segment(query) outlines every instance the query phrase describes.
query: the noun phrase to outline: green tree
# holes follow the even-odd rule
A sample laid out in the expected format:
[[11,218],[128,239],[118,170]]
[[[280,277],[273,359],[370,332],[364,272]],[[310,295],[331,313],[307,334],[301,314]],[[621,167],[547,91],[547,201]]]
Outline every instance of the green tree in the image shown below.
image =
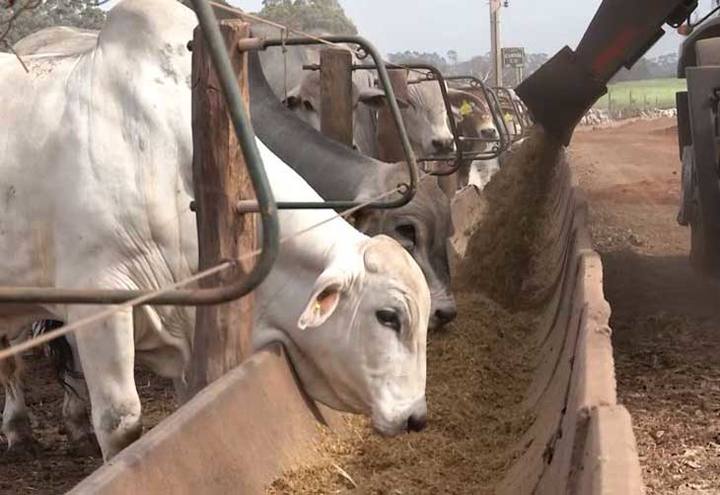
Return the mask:
[[337,0],[263,0],[263,7],[259,14],[263,18],[303,31],[318,30],[326,31],[336,34],[357,34],[357,29],[353,22],[347,16],[344,10]]
[[46,27],[62,25],[88,29],[100,29],[104,23],[105,17],[104,11],[98,7],[98,0],[0,0],[0,50],[5,51],[16,42],[26,36]]

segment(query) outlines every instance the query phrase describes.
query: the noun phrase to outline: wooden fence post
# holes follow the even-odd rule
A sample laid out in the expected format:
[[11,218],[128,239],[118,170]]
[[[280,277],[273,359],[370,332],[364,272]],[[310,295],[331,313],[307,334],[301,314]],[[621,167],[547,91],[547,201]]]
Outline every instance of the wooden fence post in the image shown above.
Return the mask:
[[332,48],[321,50],[320,59],[321,99],[321,132],[327,137],[351,147],[354,141],[353,136],[353,113],[352,54],[347,50]]
[[[378,147],[380,160],[391,163],[405,161],[406,159],[392,114],[387,104],[379,111],[378,120]],[[388,72],[392,86],[397,98],[402,98],[409,101],[408,69],[389,69]]]
[[[199,270],[213,266],[225,259],[236,259],[257,247],[255,215],[239,215],[236,210],[237,200],[254,198],[253,188],[247,172],[243,156],[202,31],[199,27],[194,31],[192,75],[193,176],[199,241]],[[187,376],[186,400],[239,364],[250,354],[253,316],[253,296],[249,295],[240,300],[217,306],[201,307],[197,309],[191,361]],[[220,29],[228,47],[235,47],[238,41],[249,36],[249,25],[238,20],[228,20],[220,22]],[[229,49],[230,55],[246,104],[249,96],[247,84],[247,56],[237,50]],[[249,271],[250,266],[246,265],[241,269],[228,271],[200,283],[201,287],[216,286]]]

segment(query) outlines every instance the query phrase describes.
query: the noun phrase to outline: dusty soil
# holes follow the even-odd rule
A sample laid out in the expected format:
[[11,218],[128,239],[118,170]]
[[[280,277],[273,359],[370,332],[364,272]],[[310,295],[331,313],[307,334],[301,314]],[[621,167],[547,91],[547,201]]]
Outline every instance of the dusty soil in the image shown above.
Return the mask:
[[[36,439],[40,444],[39,451],[35,457],[21,456],[12,457],[6,453],[7,445],[0,439],[0,494],[58,494],[65,493],[102,464],[101,457],[82,457],[73,452],[60,429],[62,422],[62,406],[63,390],[57,381],[49,359],[38,352],[29,355],[26,361],[26,398]],[[136,374],[136,382],[143,406],[143,425],[146,430],[152,428],[175,409],[174,393],[171,383],[139,369]],[[4,393],[0,392],[0,400],[4,401]]]
[[653,121],[639,121],[615,128],[577,132],[571,147],[571,163],[590,202],[592,237],[604,260],[606,296],[611,304],[619,398],[632,414],[648,494],[720,494],[720,308],[720,284],[703,279],[692,271],[687,260],[689,249],[689,230],[676,224],[680,193],[680,169],[674,119],[661,119]]

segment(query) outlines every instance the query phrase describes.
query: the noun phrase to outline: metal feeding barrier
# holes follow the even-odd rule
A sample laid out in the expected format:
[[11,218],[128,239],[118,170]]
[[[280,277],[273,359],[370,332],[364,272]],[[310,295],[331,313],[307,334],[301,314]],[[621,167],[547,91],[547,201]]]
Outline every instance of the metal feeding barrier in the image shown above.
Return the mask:
[[232,66],[214,14],[207,0],[193,0],[196,14],[208,45],[212,60],[222,86],[234,129],[241,145],[249,176],[256,194],[263,231],[261,250],[257,261],[250,272],[225,286],[205,289],[172,289],[159,292],[136,290],[51,288],[45,287],[0,287],[0,303],[31,304],[83,304],[106,305],[126,303],[135,299],[144,298],[138,305],[169,305],[196,306],[221,304],[241,298],[255,289],[268,275],[277,257],[279,249],[279,224],[276,205],[255,139]]
[[[437,82],[440,89],[449,125],[455,146],[455,151],[453,155],[440,156],[438,155],[418,157],[417,163],[429,162],[452,161],[453,165],[442,170],[428,172],[429,175],[438,176],[446,176],[455,174],[460,168],[463,162],[470,160],[487,160],[497,158],[508,146],[503,137],[503,133],[499,131],[499,138],[493,138],[465,136],[460,133],[453,109],[447,83],[451,78],[444,76],[441,71],[432,65],[419,63],[399,64],[384,62],[385,68],[396,69],[402,69],[420,74],[422,78],[408,81],[408,85],[418,84],[430,82]],[[482,97],[475,95],[469,95],[470,99],[484,100],[491,112],[495,124],[498,129],[504,125],[499,105],[494,105],[490,102],[493,97],[490,90],[479,80]],[[473,151],[465,150],[463,144],[470,142],[477,142],[492,143],[491,151]],[[350,70],[377,70],[379,66],[371,64],[353,64]],[[316,64],[304,65],[303,69],[316,71],[322,68]],[[361,54],[357,57],[362,60],[366,55]],[[482,102],[477,102],[482,106]]]
[[[249,38],[240,44],[237,48],[243,51],[260,51],[271,47],[284,48],[290,46],[299,46],[329,44],[335,45],[343,43],[357,45],[359,50],[354,53],[360,58],[372,57],[378,72],[379,80],[386,93],[393,119],[400,138],[402,148],[406,159],[405,163],[409,176],[409,183],[399,184],[398,191],[402,197],[386,201],[377,201],[366,204],[355,201],[338,200],[319,202],[277,202],[278,209],[306,210],[319,209],[347,210],[362,206],[367,209],[395,209],[406,205],[414,198],[419,180],[417,163],[390,80],[386,66],[378,50],[367,40],[358,36],[325,36],[321,38],[312,37],[272,38]],[[258,211],[259,205],[251,201],[247,201],[242,205],[243,211],[251,212]]]

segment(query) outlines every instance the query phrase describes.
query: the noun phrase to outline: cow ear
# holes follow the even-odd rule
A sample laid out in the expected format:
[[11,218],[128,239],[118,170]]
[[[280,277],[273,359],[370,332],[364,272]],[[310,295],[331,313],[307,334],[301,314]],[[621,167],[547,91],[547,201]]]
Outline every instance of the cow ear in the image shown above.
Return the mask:
[[[374,210],[363,208],[353,213],[347,220],[354,228],[364,233],[370,235],[375,235],[370,233],[375,231],[374,227],[377,222],[379,210]],[[359,197],[358,200],[362,200]]]
[[339,304],[343,289],[343,283],[341,277],[325,272],[318,279],[313,289],[313,293],[306,307],[300,317],[298,323],[298,327],[302,330],[316,328],[322,325],[330,318],[337,308]]
[[359,91],[359,102],[374,108],[378,109],[385,105],[385,92],[377,88],[365,88]]
[[[376,109],[379,109],[383,107],[387,104],[386,96],[384,91],[377,88],[368,88],[360,91],[359,98],[359,102]],[[396,95],[396,100],[400,109],[407,109],[413,105],[406,99]]]

